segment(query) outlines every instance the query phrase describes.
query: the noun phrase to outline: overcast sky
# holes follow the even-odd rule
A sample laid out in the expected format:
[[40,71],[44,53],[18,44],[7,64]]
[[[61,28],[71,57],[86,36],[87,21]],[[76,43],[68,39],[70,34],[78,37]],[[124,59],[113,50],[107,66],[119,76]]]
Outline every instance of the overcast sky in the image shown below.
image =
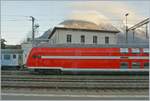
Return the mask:
[[[93,17],[91,18],[91,15],[95,15],[99,17],[104,18],[110,21],[115,25],[121,26],[124,22],[125,18],[124,16],[127,12],[129,13],[128,20],[129,25],[133,25],[142,20],[149,17],[150,13],[150,4],[149,0],[141,0],[143,1],[138,0],[134,0],[128,1],[130,0],[124,1],[120,0],[114,1],[60,1],[43,1],[37,0],[39,1],[1,1],[1,34],[2,38],[6,38],[7,44],[19,44],[26,38],[24,37],[30,36],[31,28],[31,20],[29,16],[33,16],[37,19],[34,21],[40,25],[39,30],[36,35],[36,36],[40,36],[45,31],[57,25],[64,20],[69,19],[82,18],[80,19],[92,19],[90,20],[96,23],[97,19]],[[84,18],[83,16],[85,13],[86,17]]]

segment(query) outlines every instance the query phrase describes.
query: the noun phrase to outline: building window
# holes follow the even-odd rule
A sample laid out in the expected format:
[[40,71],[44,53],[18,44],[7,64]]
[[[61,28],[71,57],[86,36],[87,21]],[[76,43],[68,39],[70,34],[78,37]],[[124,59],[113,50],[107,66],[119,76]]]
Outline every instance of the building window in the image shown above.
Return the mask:
[[148,63],[144,63],[144,68],[148,69],[149,67],[149,63],[147,62]]
[[71,41],[72,35],[67,35],[67,43],[71,43],[72,39]]
[[4,55],[4,60],[10,60],[10,55]]
[[16,59],[16,55],[14,53],[13,58],[14,59]]
[[97,36],[93,36],[93,43],[96,44],[97,44]]
[[135,69],[140,69],[140,63],[138,62],[133,62],[132,64],[132,68]]
[[128,63],[127,62],[123,62],[121,63],[120,64],[120,68],[123,69],[128,69]]
[[105,44],[109,44],[109,37],[105,37]]
[[85,36],[83,35],[81,35],[81,43],[85,43]]

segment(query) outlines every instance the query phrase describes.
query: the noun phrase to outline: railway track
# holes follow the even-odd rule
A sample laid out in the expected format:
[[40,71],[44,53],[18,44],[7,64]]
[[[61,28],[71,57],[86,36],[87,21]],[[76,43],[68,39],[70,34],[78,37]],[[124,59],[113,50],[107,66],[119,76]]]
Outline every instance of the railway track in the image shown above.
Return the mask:
[[23,87],[42,88],[90,88],[94,89],[101,88],[124,88],[129,89],[134,88],[144,88],[142,89],[148,88],[149,84],[149,80],[148,76],[139,76],[141,75],[133,76],[129,76],[125,75],[119,76],[112,76],[94,75],[34,75],[30,74],[26,71],[6,71],[2,71],[2,77],[1,81],[2,87]]
[[34,81],[30,82],[23,82],[25,81],[15,82],[3,81],[1,83],[3,88],[4,87],[23,87],[38,88],[90,88],[94,89],[95,87],[95,89],[102,88],[124,88],[128,89],[135,88],[148,88],[148,85],[150,84],[146,83],[123,83],[119,82],[111,83],[95,83],[91,82],[93,83],[85,82],[74,82],[76,83],[72,82],[32,82]]
[[110,75],[60,75],[35,75],[31,74],[27,71],[2,71],[1,74],[1,90],[2,94],[6,94],[7,95],[12,94],[16,94],[16,95],[20,94],[25,95],[23,94],[27,94],[30,96],[34,94],[38,96],[43,95],[49,95],[51,94],[59,96],[63,95],[65,96],[69,94],[71,94],[68,96],[88,95],[89,97],[92,96],[99,96],[100,98],[104,96],[116,96],[116,97],[120,96],[124,98],[127,98],[132,95],[132,97],[136,99],[138,97],[142,99],[148,99],[149,95],[149,76],[147,75]]

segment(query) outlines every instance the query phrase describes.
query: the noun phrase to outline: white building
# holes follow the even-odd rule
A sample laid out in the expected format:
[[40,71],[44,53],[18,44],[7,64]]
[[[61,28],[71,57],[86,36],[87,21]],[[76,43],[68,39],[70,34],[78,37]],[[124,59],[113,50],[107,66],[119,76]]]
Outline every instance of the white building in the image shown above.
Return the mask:
[[117,42],[117,35],[116,35],[119,31],[113,26],[112,25],[107,23],[108,24],[100,25],[100,26],[95,24],[95,23],[85,21],[77,20],[68,20],[61,23],[60,24],[60,25],[55,27],[51,33],[49,37],[50,41],[50,43],[57,44],[116,44]]

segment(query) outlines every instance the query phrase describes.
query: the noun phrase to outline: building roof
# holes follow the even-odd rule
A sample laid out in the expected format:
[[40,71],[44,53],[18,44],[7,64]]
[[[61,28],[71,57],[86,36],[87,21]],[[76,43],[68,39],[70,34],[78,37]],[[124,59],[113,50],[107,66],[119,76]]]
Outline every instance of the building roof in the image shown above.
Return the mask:
[[61,25],[66,28],[70,28],[85,29],[97,30],[112,31],[116,31],[114,32],[118,31],[116,32],[120,31],[116,28],[110,23],[106,21],[102,21],[98,24],[97,24],[93,22],[81,20],[66,20],[62,22],[58,25]]
[[85,31],[102,32],[115,33],[119,33],[119,30],[109,23],[104,23],[104,22],[98,25],[92,22],[79,20],[66,20],[62,22],[58,25],[59,26],[54,27],[53,31],[51,33],[48,38],[51,38],[54,33],[56,30],[56,29],[69,30],[74,30]]
[[74,28],[79,29],[94,29],[92,30],[97,29],[98,29],[98,27],[95,23],[87,21],[77,20],[66,20],[62,22],[58,25],[62,26],[61,25],[65,28],[73,28],[76,29]]

